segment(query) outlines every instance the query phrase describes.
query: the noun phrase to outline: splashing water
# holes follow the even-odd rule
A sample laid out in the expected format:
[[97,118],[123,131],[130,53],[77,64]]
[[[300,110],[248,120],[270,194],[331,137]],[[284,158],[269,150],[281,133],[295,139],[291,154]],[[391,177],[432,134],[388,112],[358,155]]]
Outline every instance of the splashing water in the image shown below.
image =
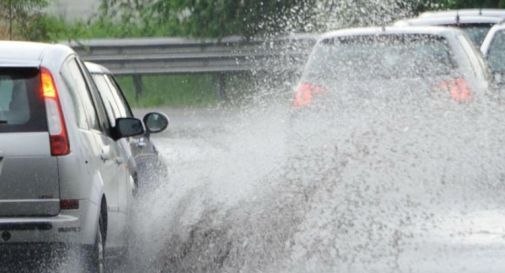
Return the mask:
[[[486,99],[477,99],[470,104],[419,98],[415,95],[422,85],[391,86],[384,82],[374,83],[375,91],[386,96],[365,100],[353,96],[352,92],[361,86],[351,86],[342,91],[341,96],[347,99],[345,106],[294,111],[287,101],[275,100],[283,97],[269,94],[279,91],[263,87],[255,103],[236,109],[197,110],[192,114],[184,112],[171,120],[187,124],[156,140],[169,166],[169,175],[160,179],[159,183],[138,200],[134,215],[133,236],[128,262],[120,271],[137,272],[502,272],[505,267],[504,251],[505,217],[503,192],[505,179],[505,163],[503,110],[499,104]],[[321,19],[329,26],[380,24],[411,12],[407,4],[392,0],[387,2],[336,1],[320,7],[349,12],[334,16],[321,13]],[[302,125],[298,126],[296,116],[302,116]],[[266,78],[263,85],[268,87],[271,79]]]
[[[168,177],[163,177],[139,198],[135,206],[132,240],[127,261],[117,272],[484,272],[504,272],[505,218],[503,191],[505,182],[504,113],[496,103],[480,100],[465,104],[421,100],[415,102],[392,96],[387,100],[349,100],[347,106],[322,113],[307,111],[293,114],[288,102],[279,103],[269,95],[278,91],[263,87],[255,104],[235,109],[198,110],[191,114],[185,112],[172,118],[175,126],[170,133],[155,139],[170,168]],[[396,18],[411,14],[411,7],[401,0],[381,1],[321,1],[315,12],[326,29],[349,26],[389,23]],[[302,113],[308,120],[299,128],[291,118]],[[387,95],[392,89],[383,82],[374,87]],[[279,85],[266,78],[263,86]]]
[[425,272],[445,272],[456,269],[471,273],[472,266],[478,269],[497,269],[502,260],[504,221],[502,190],[504,180],[501,115],[495,105],[482,102],[439,109],[417,105],[399,104],[395,100],[385,103],[375,102],[356,111],[337,110],[330,115],[315,114],[316,119],[305,133],[291,130],[287,106],[266,103],[239,110],[219,112],[206,120],[195,114],[195,124],[202,123],[199,131],[180,130],[181,135],[156,139],[171,169],[169,177],[162,179],[156,189],[145,194],[137,203],[135,227],[136,236],[131,251],[131,272],[377,272]]

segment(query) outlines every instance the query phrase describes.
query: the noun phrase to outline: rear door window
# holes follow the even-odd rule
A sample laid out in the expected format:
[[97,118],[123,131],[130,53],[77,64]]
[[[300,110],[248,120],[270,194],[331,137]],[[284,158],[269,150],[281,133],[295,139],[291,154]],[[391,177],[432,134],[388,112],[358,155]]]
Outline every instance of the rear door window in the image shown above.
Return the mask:
[[112,127],[115,127],[115,123],[116,119],[122,117],[120,110],[114,100],[112,92],[108,83],[104,75],[102,74],[95,74],[92,76],[96,84],[105,107],[109,121]]
[[66,85],[70,90],[70,92],[76,112],[77,123],[80,129],[94,129],[99,130],[100,128],[94,108],[88,87],[75,58],[71,58],[65,63],[61,73]]
[[36,68],[0,68],[0,132],[36,132],[47,131],[47,124],[44,103],[39,88],[40,81],[39,78],[39,70]]
[[110,76],[103,74],[94,74],[92,76],[99,90],[100,95],[105,105],[106,110],[112,127],[115,127],[115,119],[121,118],[134,117],[123,95],[114,81]]

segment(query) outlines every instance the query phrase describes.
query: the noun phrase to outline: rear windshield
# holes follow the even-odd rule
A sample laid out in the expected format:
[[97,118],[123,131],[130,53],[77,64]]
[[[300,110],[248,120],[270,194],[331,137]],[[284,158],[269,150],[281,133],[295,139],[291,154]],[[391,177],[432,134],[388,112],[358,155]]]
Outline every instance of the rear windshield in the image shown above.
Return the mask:
[[39,70],[35,68],[0,68],[0,132],[30,132],[47,131],[47,126],[45,109],[39,88]]
[[505,72],[505,30],[496,32],[488,50],[487,57],[490,66],[492,71],[501,73]]
[[385,35],[341,37],[323,40],[315,49],[310,59],[304,76],[313,80],[331,80],[346,81],[384,79],[417,78],[428,78],[451,74],[456,67],[448,42],[443,37],[428,35]]

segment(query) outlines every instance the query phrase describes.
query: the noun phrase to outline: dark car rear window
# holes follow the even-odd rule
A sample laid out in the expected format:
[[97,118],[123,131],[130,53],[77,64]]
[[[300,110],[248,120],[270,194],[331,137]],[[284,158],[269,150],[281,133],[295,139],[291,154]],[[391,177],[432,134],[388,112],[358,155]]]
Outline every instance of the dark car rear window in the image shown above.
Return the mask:
[[47,126],[44,102],[41,96],[40,88],[39,71],[37,68],[0,68],[0,132],[32,132],[47,131]]
[[449,44],[443,37],[431,35],[417,34],[388,34],[386,35],[371,35],[340,37],[323,40],[314,50],[306,71],[306,77],[311,78],[317,78],[339,80],[360,80],[402,78],[423,78],[450,74],[456,67],[456,63],[453,58]]

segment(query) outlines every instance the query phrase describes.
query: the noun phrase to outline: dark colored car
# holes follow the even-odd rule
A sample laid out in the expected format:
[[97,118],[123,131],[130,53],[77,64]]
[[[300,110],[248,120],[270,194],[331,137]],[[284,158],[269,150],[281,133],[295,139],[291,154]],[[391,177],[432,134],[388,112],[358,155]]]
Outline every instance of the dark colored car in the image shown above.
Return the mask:
[[[144,124],[151,124],[151,130],[147,129],[144,135],[123,139],[121,145],[125,146],[125,150],[129,152],[127,156],[129,169],[136,182],[141,185],[146,185],[166,175],[167,168],[163,160],[155,146],[151,140],[150,135],[164,130],[169,126],[169,121],[165,114],[156,112],[145,114],[143,118]],[[111,72],[106,68],[100,65],[94,63],[86,62],[86,67],[89,70],[106,107],[107,114],[114,120],[118,118],[128,118],[135,117],[122,90]]]

